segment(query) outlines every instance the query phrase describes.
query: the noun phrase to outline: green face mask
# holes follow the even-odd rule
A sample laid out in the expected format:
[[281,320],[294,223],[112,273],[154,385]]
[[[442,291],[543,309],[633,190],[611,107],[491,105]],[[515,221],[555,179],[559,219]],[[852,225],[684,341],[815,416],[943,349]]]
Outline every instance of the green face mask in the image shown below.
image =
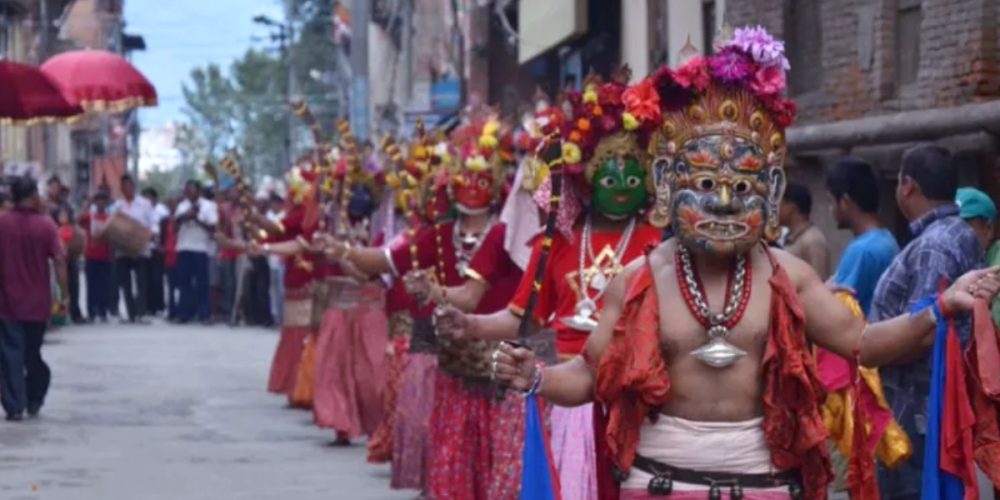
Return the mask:
[[610,158],[599,166],[594,174],[592,182],[593,189],[592,200],[593,205],[600,213],[613,219],[619,219],[634,215],[646,202],[648,195],[645,184],[645,172],[638,161],[633,158],[624,158],[624,168],[619,169],[615,158]]

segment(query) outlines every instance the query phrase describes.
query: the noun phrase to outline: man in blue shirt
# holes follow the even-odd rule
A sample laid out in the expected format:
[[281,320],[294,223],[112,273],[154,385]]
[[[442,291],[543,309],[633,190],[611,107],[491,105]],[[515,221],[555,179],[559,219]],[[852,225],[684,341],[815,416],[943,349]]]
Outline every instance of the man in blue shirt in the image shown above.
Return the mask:
[[833,283],[853,290],[865,314],[869,312],[876,285],[883,272],[887,269],[899,250],[896,240],[890,232],[882,226],[878,218],[879,200],[878,180],[872,167],[862,159],[847,157],[836,162],[826,171],[826,187],[833,200],[832,211],[839,229],[851,230],[855,237],[845,250],[834,275],[831,279]]
[[[965,273],[983,266],[983,254],[975,232],[959,215],[959,208],[954,202],[959,181],[950,151],[938,146],[923,144],[908,149],[903,155],[896,195],[900,210],[910,223],[910,230],[914,238],[897,256],[878,282],[869,314],[869,321],[877,322],[909,312],[915,303],[938,292],[943,281],[950,283]],[[918,356],[905,356],[880,369],[885,394],[896,419],[908,434],[914,445],[913,457],[893,471],[880,468],[879,483],[883,500],[920,499],[930,383],[930,351],[934,338],[929,336],[922,345]],[[969,339],[971,322],[967,315],[958,319],[957,331],[963,343]]]

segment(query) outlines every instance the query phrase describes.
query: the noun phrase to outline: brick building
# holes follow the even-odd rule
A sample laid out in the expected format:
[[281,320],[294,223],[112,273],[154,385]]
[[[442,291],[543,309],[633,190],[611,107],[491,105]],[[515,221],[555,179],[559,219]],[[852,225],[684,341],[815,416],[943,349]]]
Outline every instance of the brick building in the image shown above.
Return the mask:
[[850,154],[866,158],[879,168],[883,175],[883,217],[902,239],[906,237],[905,222],[896,209],[893,195],[901,152],[916,141],[933,141],[951,148],[958,156],[962,184],[979,186],[997,198],[1000,193],[1000,31],[1000,3],[993,0],[746,0],[726,4],[725,20],[731,25],[761,24],[786,42],[791,66],[788,88],[800,107],[800,118],[788,135],[790,150],[790,178],[810,184],[817,200],[814,217],[828,234],[838,234],[833,242],[838,252],[850,235],[834,231],[822,182],[822,167],[841,155]]

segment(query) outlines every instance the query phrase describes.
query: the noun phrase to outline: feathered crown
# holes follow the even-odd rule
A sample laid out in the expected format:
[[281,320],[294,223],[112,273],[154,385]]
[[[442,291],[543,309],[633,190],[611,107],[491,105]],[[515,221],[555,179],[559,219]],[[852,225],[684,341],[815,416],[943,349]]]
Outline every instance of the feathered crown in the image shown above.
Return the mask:
[[659,95],[663,118],[653,149],[657,155],[673,155],[681,145],[696,137],[724,133],[740,137],[759,145],[769,163],[783,160],[786,149],[784,131],[792,122],[796,113],[795,103],[781,96],[786,87],[785,74],[789,66],[784,54],[784,44],[770,36],[763,27],[736,28],[731,39],[720,44],[716,53],[708,57],[694,56],[676,70],[663,66],[641,84],[655,88]]

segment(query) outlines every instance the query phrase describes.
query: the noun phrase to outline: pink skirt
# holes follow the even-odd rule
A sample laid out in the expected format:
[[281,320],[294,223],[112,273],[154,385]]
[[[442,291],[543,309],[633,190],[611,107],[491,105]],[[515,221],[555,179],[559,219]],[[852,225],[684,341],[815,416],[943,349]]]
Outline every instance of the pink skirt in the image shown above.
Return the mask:
[[397,401],[396,419],[393,437],[393,449],[391,486],[395,489],[423,489],[427,483],[427,460],[430,417],[434,406],[434,376],[437,370],[437,360],[435,354],[410,352],[406,357],[406,364]]
[[386,349],[388,341],[388,325],[382,304],[377,302],[362,301],[348,309],[328,308],[324,315],[317,340],[313,411],[316,424],[324,428],[331,428],[352,438],[371,434],[377,427],[382,417],[382,392],[386,379]]
[[[622,491],[620,495],[620,500],[705,500],[708,496],[708,491],[676,491],[667,497],[650,495],[647,490],[640,490],[628,489]],[[755,492],[751,490],[744,490],[742,499],[747,500],[790,500],[791,496],[787,493],[765,492]],[[722,488],[721,500],[728,500],[731,498],[728,488]]]
[[284,305],[284,323],[281,328],[279,340],[271,367],[268,386],[269,392],[291,395],[294,390],[297,381],[298,367],[305,339],[311,331],[309,324],[309,318],[312,301],[311,288],[307,286],[295,289],[286,289]]
[[429,475],[427,493],[430,498],[465,500],[515,500],[519,497],[520,455],[523,438],[523,403],[514,396],[497,401],[491,388],[485,384],[469,385],[464,381],[438,370],[435,380],[435,402],[431,422],[431,446],[428,461]]
[[397,400],[406,364],[409,343],[407,337],[396,337],[391,340],[392,349],[387,354],[388,376],[382,399],[382,410],[383,418],[369,440],[367,462],[372,463],[386,463],[392,461],[392,439],[397,417]]
[[593,409],[591,403],[581,406],[572,408],[553,406],[551,410],[551,445],[556,469],[559,475],[561,491],[564,499],[583,500],[598,500],[596,456],[593,423]]

